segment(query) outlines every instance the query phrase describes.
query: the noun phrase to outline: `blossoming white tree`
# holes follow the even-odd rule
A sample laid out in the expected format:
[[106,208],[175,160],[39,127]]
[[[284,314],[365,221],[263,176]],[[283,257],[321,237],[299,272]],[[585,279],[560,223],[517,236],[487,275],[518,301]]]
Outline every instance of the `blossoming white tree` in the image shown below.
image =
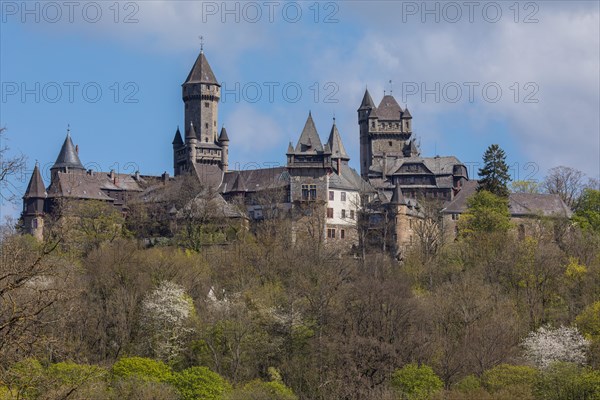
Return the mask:
[[528,337],[524,340],[522,344],[525,350],[525,355],[527,359],[533,363],[539,368],[544,369],[554,362],[558,361],[575,363],[581,365],[586,363],[586,353],[590,343],[578,332],[577,328],[573,328],[561,326],[561,327],[554,329],[550,327],[540,327],[537,331],[529,333]]
[[142,304],[140,324],[142,329],[142,333],[145,337],[144,341],[152,355],[166,362],[172,361],[183,350],[185,338],[193,331],[190,323],[194,313],[193,301],[181,286],[169,281],[163,281],[160,285],[146,296]]

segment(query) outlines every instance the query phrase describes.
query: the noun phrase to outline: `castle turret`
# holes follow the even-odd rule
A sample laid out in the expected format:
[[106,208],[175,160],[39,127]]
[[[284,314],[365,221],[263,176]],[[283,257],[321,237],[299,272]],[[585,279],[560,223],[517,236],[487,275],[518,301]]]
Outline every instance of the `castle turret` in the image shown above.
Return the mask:
[[43,220],[45,208],[45,201],[47,196],[46,189],[41,176],[37,161],[26,191],[23,197],[23,211],[22,216],[24,229],[26,233],[31,234],[39,240],[42,240],[43,236]]
[[172,143],[173,147],[174,163],[174,173],[177,177],[181,172],[180,169],[181,167],[179,161],[183,152],[185,153],[184,144],[179,127],[178,127],[176,132]]
[[55,180],[57,172],[62,172],[67,173],[71,171],[75,170],[85,171],[85,168],[82,164],[78,156],[78,150],[72,141],[70,134],[70,130],[67,130],[67,135],[56,161],[51,169],[52,178],[50,179]]
[[188,164],[186,169],[189,171],[193,170],[193,165],[196,161],[197,157],[197,144],[198,140],[197,133],[194,126],[193,122],[190,122],[189,126],[186,132],[186,141],[185,143],[188,150],[187,158],[188,160]]
[[222,169],[223,172],[227,172],[228,168],[228,155],[229,139],[225,127],[223,126],[218,139],[219,143],[222,148],[222,157],[221,161]]
[[[360,130],[360,165],[361,175],[364,179],[368,179],[368,171],[371,164],[371,158],[369,141],[370,127],[370,118],[376,118],[376,108],[369,92],[368,89],[366,89],[360,106],[358,110],[358,119]],[[377,123],[372,120],[373,125]]]
[[332,166],[339,175],[341,168],[341,164],[347,164],[350,159],[346,151],[344,146],[334,118],[333,125],[331,129],[329,137],[327,143],[331,152]]

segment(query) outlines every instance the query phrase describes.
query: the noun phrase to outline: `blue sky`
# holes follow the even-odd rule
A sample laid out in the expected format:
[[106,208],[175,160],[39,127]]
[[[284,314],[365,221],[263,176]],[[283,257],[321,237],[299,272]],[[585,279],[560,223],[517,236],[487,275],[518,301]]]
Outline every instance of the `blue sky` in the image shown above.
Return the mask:
[[[566,164],[597,178],[600,170],[600,27],[598,2],[475,2],[472,10],[462,2],[261,2],[140,1],[136,2],[39,2],[3,1],[0,5],[0,80],[3,86],[0,101],[0,126],[8,128],[4,144],[14,153],[23,151],[28,157],[27,169],[13,190],[23,192],[36,159],[47,173],[63,142],[68,123],[83,163],[94,169],[151,174],[172,173],[171,141],[177,126],[183,123],[182,83],[197,56],[202,34],[206,55],[218,80],[230,91],[219,110],[219,125],[225,124],[230,138],[230,166],[242,168],[284,162],[288,142],[297,140],[310,109],[322,139],[326,141],[334,114],[353,165],[358,168],[358,129],[356,113],[366,86],[377,104],[389,88],[403,107],[408,104],[424,155],[454,155],[475,170],[487,145],[498,142],[505,150],[515,178],[541,180],[548,168]],[[1,210],[6,214],[17,212],[5,203]],[[469,100],[469,87],[473,87],[473,99]]]

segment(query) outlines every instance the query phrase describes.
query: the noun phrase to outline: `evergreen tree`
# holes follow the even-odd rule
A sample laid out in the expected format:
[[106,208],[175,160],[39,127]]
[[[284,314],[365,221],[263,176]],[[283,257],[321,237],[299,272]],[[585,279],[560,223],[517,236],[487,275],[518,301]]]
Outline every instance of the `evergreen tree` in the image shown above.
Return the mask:
[[479,190],[485,190],[501,197],[508,197],[509,192],[506,184],[511,180],[508,171],[508,166],[505,161],[506,156],[504,151],[496,144],[491,144],[484,154],[483,159],[484,164],[483,168],[479,169],[479,174],[481,178],[479,181]]

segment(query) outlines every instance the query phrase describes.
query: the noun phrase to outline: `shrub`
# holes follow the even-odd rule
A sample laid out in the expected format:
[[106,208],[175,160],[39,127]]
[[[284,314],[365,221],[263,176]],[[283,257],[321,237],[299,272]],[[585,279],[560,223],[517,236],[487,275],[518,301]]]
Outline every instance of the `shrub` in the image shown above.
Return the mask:
[[425,365],[409,364],[393,372],[391,385],[396,389],[408,400],[422,400],[429,399],[431,395],[439,391],[443,388],[443,383],[440,378],[436,375],[432,368]]
[[170,383],[176,388],[180,395],[182,400],[214,400],[221,399],[224,394],[232,389],[229,383],[219,375],[211,371],[205,367],[192,367],[173,374]]
[[119,360],[113,365],[112,370],[113,376],[126,379],[133,378],[148,382],[167,382],[172,376],[170,368],[165,364],[163,362],[147,358],[137,357],[126,357]]
[[518,385],[528,386],[532,388],[536,381],[537,375],[537,370],[531,367],[525,366],[515,366],[506,364],[502,364],[484,372],[482,379],[482,383],[487,390],[494,393],[507,388]]

